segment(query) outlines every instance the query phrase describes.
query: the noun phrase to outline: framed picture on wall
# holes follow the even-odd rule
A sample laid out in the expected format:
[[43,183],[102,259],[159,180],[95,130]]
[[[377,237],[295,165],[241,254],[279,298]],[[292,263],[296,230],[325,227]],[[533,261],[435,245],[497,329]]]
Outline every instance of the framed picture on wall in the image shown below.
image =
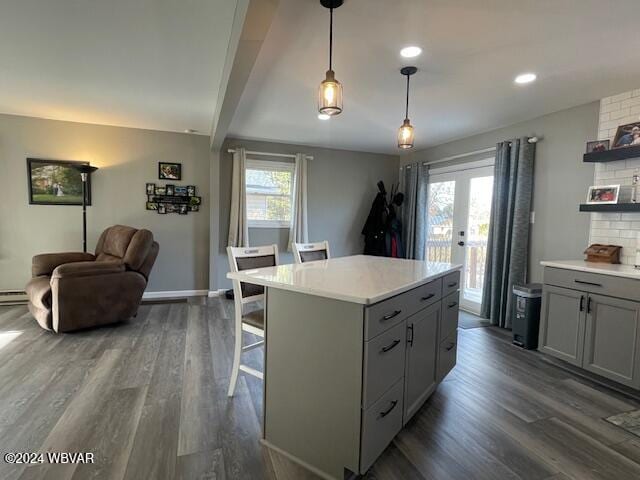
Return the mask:
[[[51,160],[27,158],[28,190],[30,204],[35,205],[82,205],[82,182],[80,172],[74,168],[74,165],[88,165],[90,162]],[[87,205],[91,205],[91,174],[87,179],[86,198]]]
[[181,164],[179,163],[159,162],[159,179],[164,180],[181,180]]
[[610,146],[610,140],[600,140],[598,141],[593,141],[587,142],[587,149],[586,153],[600,152],[609,150]]
[[147,195],[154,195],[155,193],[155,187],[156,187],[154,183],[146,183],[146,191]]
[[587,199],[586,204],[614,204],[618,203],[618,199],[620,191],[620,185],[607,185],[605,186],[593,186],[589,187]]
[[615,148],[621,148],[640,145],[640,122],[633,123],[619,126],[617,129],[616,135],[613,144]]

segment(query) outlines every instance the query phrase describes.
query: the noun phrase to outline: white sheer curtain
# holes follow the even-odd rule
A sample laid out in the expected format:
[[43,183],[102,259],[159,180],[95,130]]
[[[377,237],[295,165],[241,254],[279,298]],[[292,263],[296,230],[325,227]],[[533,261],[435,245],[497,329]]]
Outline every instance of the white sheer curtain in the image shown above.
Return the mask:
[[228,242],[228,246],[241,247],[248,247],[249,243],[247,218],[246,197],[245,167],[246,161],[246,152],[244,148],[238,147],[233,155],[232,189],[230,218]]
[[295,163],[294,184],[292,208],[292,220],[289,232],[288,250],[292,251],[292,243],[308,243],[307,198],[308,194],[307,187],[307,159],[306,154],[296,154]]

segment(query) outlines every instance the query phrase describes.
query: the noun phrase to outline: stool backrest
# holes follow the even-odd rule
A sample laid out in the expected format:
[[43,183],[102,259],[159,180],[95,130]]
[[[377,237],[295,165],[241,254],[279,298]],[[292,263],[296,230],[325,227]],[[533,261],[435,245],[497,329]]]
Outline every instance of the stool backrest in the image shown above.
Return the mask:
[[[235,272],[279,265],[277,244],[268,246],[252,247],[227,247],[228,258],[231,271]],[[235,280],[233,280],[234,298],[241,303],[247,303],[263,299],[264,295],[264,287]]]
[[296,263],[303,263],[311,261],[326,260],[330,258],[329,244],[327,240],[314,243],[293,243],[293,249],[294,259]]

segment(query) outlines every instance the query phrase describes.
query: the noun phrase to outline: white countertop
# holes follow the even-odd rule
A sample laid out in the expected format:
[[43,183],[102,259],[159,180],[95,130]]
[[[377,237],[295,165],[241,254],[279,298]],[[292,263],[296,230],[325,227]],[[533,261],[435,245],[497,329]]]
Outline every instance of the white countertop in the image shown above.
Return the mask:
[[587,262],[583,260],[570,260],[566,261],[542,261],[541,265],[548,267],[552,267],[607,275],[630,278],[633,279],[640,279],[640,270],[629,265],[601,263]]
[[228,273],[227,278],[239,280],[243,282],[362,304],[373,304],[396,295],[460,269],[461,265],[358,255],[300,264],[294,264]]

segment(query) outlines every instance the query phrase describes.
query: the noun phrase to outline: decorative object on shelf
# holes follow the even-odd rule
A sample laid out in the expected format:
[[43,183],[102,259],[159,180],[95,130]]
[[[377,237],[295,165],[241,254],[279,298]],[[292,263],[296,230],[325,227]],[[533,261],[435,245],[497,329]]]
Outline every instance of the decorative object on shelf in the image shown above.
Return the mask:
[[[83,185],[81,173],[74,166],[79,165],[89,165],[89,162],[68,161],[27,158],[28,187],[29,195],[29,204],[36,205],[73,205],[78,206],[83,205]],[[85,193],[85,205],[91,205],[91,187],[90,178],[87,178]]]
[[589,153],[585,153],[583,156],[583,161],[593,163],[602,163],[634,158],[640,158],[640,145],[631,145],[624,148],[613,148],[603,151],[597,151]]
[[181,180],[181,164],[179,163],[159,162],[159,179],[164,180]]
[[[200,196],[196,196],[196,187],[192,185],[185,186],[168,184],[163,186],[147,183],[146,185],[147,199],[145,209],[151,211],[155,211],[159,214],[177,213],[185,216],[189,212],[197,212],[202,201]],[[153,194],[149,193],[153,188]]]
[[638,185],[640,182],[640,175],[638,169],[636,169],[632,177],[631,198],[631,202],[633,203],[637,203],[638,199]]
[[618,127],[613,144],[615,146],[612,148],[623,148],[632,146],[636,146],[640,145],[640,122],[636,122],[630,124],[622,125]]
[[620,185],[607,185],[605,186],[590,186],[588,192],[586,204],[614,204],[618,203],[618,199],[620,191]]
[[333,32],[333,10],[339,7],[343,4],[343,0],[319,0],[322,6],[329,9],[330,13],[329,40],[329,68],[326,74],[325,80],[321,82],[318,94],[318,109],[320,114],[332,116],[340,114],[343,109],[343,92],[341,83],[335,77],[335,73],[332,68]]
[[414,128],[411,124],[408,115],[409,98],[410,76],[417,72],[417,68],[414,66],[405,66],[400,71],[402,75],[406,76],[406,95],[405,118],[403,123],[399,129],[397,137],[398,143],[398,147],[402,149],[409,149],[413,147],[414,143]]
[[618,264],[620,263],[620,255],[622,248],[622,246],[597,244],[592,244],[583,252],[587,255],[586,261],[589,262],[603,263]]
[[609,150],[610,146],[610,140],[600,140],[594,141],[587,142],[586,153],[601,152]]
[[72,167],[77,170],[81,175],[82,187],[82,221],[83,243],[83,252],[86,253],[87,251],[87,232],[86,217],[87,195],[87,185],[91,174],[95,172],[98,168],[87,163],[85,164],[76,164]]

